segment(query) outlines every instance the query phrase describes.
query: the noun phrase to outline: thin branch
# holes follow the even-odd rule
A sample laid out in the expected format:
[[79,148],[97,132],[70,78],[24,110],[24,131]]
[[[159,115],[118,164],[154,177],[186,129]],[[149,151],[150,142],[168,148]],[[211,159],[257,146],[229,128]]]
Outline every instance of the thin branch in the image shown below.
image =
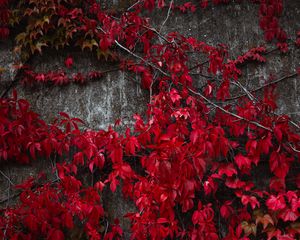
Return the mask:
[[4,172],[0,170],[1,175],[7,179],[11,186],[12,184],[14,186],[15,185],[11,180]]
[[[117,46],[125,51],[136,58],[140,60],[149,66],[150,66],[155,69],[157,70],[164,75],[168,77],[170,77],[170,75],[165,72],[158,67],[153,64],[150,62],[149,62],[143,58],[131,51],[116,40],[114,40],[114,41]],[[105,34],[107,33],[99,26],[97,28],[103,32]]]
[[293,146],[293,145],[289,143],[289,145],[293,151],[298,152],[296,153],[300,153],[300,150],[299,150],[294,147]]
[[[253,102],[253,99],[251,99],[251,96],[257,101],[251,93],[262,89],[270,85],[275,84],[288,78],[289,78],[293,77],[297,75],[297,73],[293,73],[293,74],[283,77],[272,82],[270,82],[256,89],[250,91],[245,88],[238,82],[239,83],[239,87],[241,87],[245,93],[245,94],[239,96],[242,97],[247,95]],[[295,127],[299,129],[300,129],[300,126],[293,121],[291,120],[289,120],[289,123],[293,125]],[[226,101],[229,99],[224,100]],[[230,100],[235,100],[233,99],[232,99]],[[275,115],[277,115],[276,113]]]
[[161,33],[154,28],[146,26],[147,25],[142,25],[143,27],[153,32],[159,36],[159,38],[163,39],[163,40],[169,44],[171,44],[171,42],[164,37]]
[[1,93],[1,97],[0,98],[4,98],[8,93],[20,79],[21,78],[15,78],[15,80],[13,80],[7,88]]
[[193,90],[189,88],[187,89],[194,94],[199,96],[211,105],[219,109],[225,113],[234,117],[238,119],[243,120],[247,122],[263,129],[268,131],[273,132],[273,130],[272,129],[261,124],[257,122],[249,120],[236,114],[229,111],[216,104],[208,99],[200,93]]
[[11,200],[16,198],[17,197],[22,193],[20,192],[16,193],[12,195],[9,195],[9,196],[1,200],[0,199],[0,204],[6,203],[7,202]]
[[[267,52],[263,53],[265,55],[267,55],[277,51],[279,51],[281,50],[277,47],[273,48],[271,48],[265,51]],[[295,39],[289,39],[291,40],[288,44],[287,42],[289,48],[291,46],[295,43]]]
[[205,78],[212,79],[215,77],[207,75],[200,73],[188,73],[191,75],[198,75]]
[[121,44],[116,40],[115,41],[116,45],[127,52],[131,55],[140,60],[146,64],[157,70],[164,75],[168,77],[170,77],[170,75],[165,72],[158,67],[153,64],[150,62],[149,62],[143,58],[136,54],[131,51],[127,48]]
[[[1,200],[0,199],[0,204],[2,204],[16,198],[21,195],[21,193],[24,191],[20,191],[16,193],[12,195],[11,195],[8,197]],[[32,190],[36,190],[35,189],[42,186],[44,184],[39,184],[34,186],[30,189]],[[60,179],[55,179],[51,181],[51,185],[55,183],[60,181]]]
[[138,0],[138,1],[134,3],[134,4],[127,8],[127,11],[131,10],[133,8],[138,4],[140,3],[140,0]]
[[196,65],[191,67],[190,69],[189,67],[189,71],[190,71],[199,67],[209,62],[208,60],[205,61],[200,63]]
[[[248,91],[250,92],[256,92],[260,90],[273,84],[276,84],[284,80],[297,76],[297,73],[292,73],[292,74],[282,77],[278,79],[265,84],[255,89],[251,90]],[[230,98],[225,99],[225,101],[229,101],[238,99],[247,95],[248,94],[243,94]]]
[[251,101],[257,101],[257,100],[248,89],[243,86],[239,81],[236,81],[232,82],[232,83],[242,89]]
[[108,220],[106,220],[106,226],[104,234],[104,238],[107,233],[108,231],[109,224]]
[[168,21],[171,11],[171,9],[173,5],[173,0],[171,0],[170,5],[169,3],[169,7],[166,18],[165,19],[161,25],[159,31],[160,33],[162,30],[162,29],[167,21]]
[[118,71],[121,69],[119,68],[112,68],[114,69],[109,69],[104,71],[100,71],[101,74],[106,74],[112,72]]

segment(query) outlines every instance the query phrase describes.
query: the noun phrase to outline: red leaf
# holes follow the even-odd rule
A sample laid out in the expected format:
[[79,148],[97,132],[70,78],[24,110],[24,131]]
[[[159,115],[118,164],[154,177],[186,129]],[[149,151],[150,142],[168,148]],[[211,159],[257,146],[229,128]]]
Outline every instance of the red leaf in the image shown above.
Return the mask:
[[77,165],[84,165],[84,156],[82,152],[79,152],[75,154],[73,158],[73,163]]
[[249,170],[251,166],[251,160],[247,157],[243,156],[242,154],[238,154],[234,159],[240,170]]
[[231,208],[232,201],[227,201],[221,206],[220,210],[221,216],[226,219],[230,217],[233,212],[234,211],[232,207]]
[[299,216],[298,210],[297,212],[295,212],[288,208],[285,209],[283,209],[278,216],[284,221],[286,222],[287,221],[291,221],[293,222],[297,220]]
[[242,204],[245,206],[248,204],[250,204],[251,208],[254,209],[255,209],[256,205],[259,209],[260,205],[260,204],[255,196],[243,195],[241,199]]
[[284,209],[286,206],[285,200],[283,196],[281,195],[275,196],[273,195],[272,194],[266,202],[266,206],[271,210],[277,211],[278,210]]
[[64,223],[67,228],[72,229],[74,226],[73,219],[72,215],[68,212],[66,212],[66,214],[64,216]]
[[281,142],[282,140],[282,132],[279,126],[277,125],[274,129],[274,133],[278,141]]
[[48,240],[64,240],[64,235],[62,231],[58,229],[51,229],[49,232],[47,239]]
[[35,216],[31,214],[27,216],[24,220],[25,225],[31,230],[29,231],[36,232],[38,229],[38,222]]
[[111,191],[114,192],[116,191],[116,188],[118,184],[118,180],[115,178],[113,178],[111,182],[110,187]]
[[132,136],[130,137],[128,137],[127,140],[125,147],[125,150],[127,154],[131,155],[135,155],[136,149],[139,149],[140,147],[139,142],[138,142],[136,137]]
[[101,192],[103,189],[105,185],[102,181],[100,181],[96,182],[97,183],[93,186]]
[[158,224],[168,223],[169,221],[165,218],[158,218],[157,221]]
[[67,68],[71,68],[73,64],[73,58],[70,56],[68,56],[65,60],[65,62],[64,63]]
[[23,113],[28,111],[29,107],[29,102],[27,100],[21,99],[19,101],[18,99],[18,104],[21,111],[22,113],[23,111]]
[[172,88],[174,89],[171,89],[170,94],[171,101],[174,103],[180,100],[181,98],[181,97],[178,93],[176,89]]
[[102,35],[104,36],[100,39],[100,43],[99,45],[101,50],[104,51],[108,50],[108,48],[112,45],[113,41],[114,40],[107,36]]
[[229,177],[233,177],[232,176],[237,174],[237,170],[236,169],[232,163],[228,163],[230,164],[221,165],[219,168],[218,172],[221,177],[224,174]]
[[70,117],[67,113],[63,112],[59,112],[60,116],[61,116],[67,119],[70,119]]
[[121,147],[119,146],[115,146],[112,150],[110,154],[110,157],[113,163],[119,163],[123,161],[123,151]]

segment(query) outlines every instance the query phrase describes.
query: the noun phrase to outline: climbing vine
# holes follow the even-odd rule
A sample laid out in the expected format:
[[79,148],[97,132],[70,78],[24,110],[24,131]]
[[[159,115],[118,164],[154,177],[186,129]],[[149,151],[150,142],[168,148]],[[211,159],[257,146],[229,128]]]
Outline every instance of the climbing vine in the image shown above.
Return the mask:
[[[213,46],[192,37],[187,37],[177,32],[162,34],[161,28],[153,26],[147,15],[153,11],[164,11],[170,19],[173,12],[192,14],[197,11],[203,11],[212,5],[239,4],[228,0],[211,0],[189,1],[176,5],[175,1],[155,0],[121,1],[117,7],[107,7],[97,1],[65,0],[33,0],[9,1],[1,0],[0,5],[0,37],[5,40],[11,33],[15,38],[15,53],[19,54],[22,64],[18,66],[21,73],[18,81],[25,85],[46,84],[50,85],[81,84],[100,78],[110,71],[120,70],[134,73],[139,77],[142,88],[149,90],[151,97],[145,116],[134,115],[135,127],[120,135],[112,126],[105,130],[84,130],[84,121],[61,112],[53,123],[47,123],[31,110],[29,102],[24,99],[19,99],[15,90],[8,89],[0,100],[0,162],[3,166],[8,163],[25,164],[43,159],[56,162],[53,171],[54,179],[48,179],[45,172],[16,186],[19,191],[17,204],[0,209],[0,239],[123,239],[123,232],[118,219],[111,223],[101,203],[105,188],[115,193],[117,187],[122,188],[122,194],[136,205],[136,210],[125,215],[131,222],[131,239],[270,239],[291,240],[300,238],[299,210],[300,206],[299,192],[300,180],[299,168],[300,144],[299,126],[287,116],[276,114],[276,83],[297,76],[297,69],[289,75],[268,81],[260,89],[246,89],[240,81],[243,66],[251,62],[258,64],[266,63],[269,52],[288,52],[291,44],[299,48],[299,33],[289,37],[279,23],[283,10],[283,0],[248,1],[258,5],[259,24],[266,41],[274,43],[273,50],[261,45],[254,47],[232,60],[225,44]],[[84,51],[90,51],[100,59],[117,63],[118,68],[69,76],[66,71],[38,72],[26,62],[37,53],[43,55],[46,49],[78,48]],[[70,54],[61,65],[71,69],[75,60]],[[257,181],[257,173],[262,170],[266,184],[262,187]],[[201,87],[194,82],[195,73],[206,79]],[[84,174],[93,176],[93,183],[88,183],[82,178]],[[204,61],[192,60],[190,52],[199,55]]]

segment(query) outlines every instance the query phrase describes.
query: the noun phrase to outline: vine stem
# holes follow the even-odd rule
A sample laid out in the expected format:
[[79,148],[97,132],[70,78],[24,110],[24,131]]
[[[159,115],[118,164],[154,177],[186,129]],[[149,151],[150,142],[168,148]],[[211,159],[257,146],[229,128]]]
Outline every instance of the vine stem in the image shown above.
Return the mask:
[[9,183],[14,186],[15,185],[9,177],[1,170],[0,171],[1,175],[8,180]]
[[153,68],[157,70],[164,75],[168,77],[170,77],[170,75],[165,72],[158,67],[156,66],[150,62],[149,62],[143,58],[136,54],[131,51],[127,48],[121,44],[116,40],[115,41],[116,45],[127,52],[131,55],[145,63]]
[[[170,77],[170,75],[163,71],[163,70],[156,66],[152,63],[148,61],[131,51],[120,43],[119,41],[115,40],[114,39],[115,44],[120,48],[128,53],[134,57],[140,60],[149,66],[150,66],[155,69],[157,70],[164,75],[168,77]],[[107,33],[99,26],[97,28],[103,32],[105,34]]]
[[[225,99],[225,101],[230,101],[238,99],[245,96],[248,96],[251,101],[255,100],[257,101],[252,94],[254,92],[258,91],[267,87],[273,84],[276,84],[286,79],[291,78],[297,76],[297,73],[292,73],[292,74],[282,77],[276,80],[263,85],[253,90],[249,90],[244,87],[238,81],[236,85],[240,87],[240,88],[246,93],[235,97]],[[295,127],[299,129],[300,129],[300,127],[298,124],[291,120],[289,120],[289,123],[293,125]]]
[[162,29],[168,20],[170,15],[173,4],[173,1],[175,0],[171,0],[171,2],[170,2],[166,18],[165,19],[161,25],[159,31],[157,32],[161,32],[162,30]]
[[222,111],[227,114],[232,116],[238,119],[243,120],[249,123],[261,128],[270,132],[274,132],[273,131],[272,129],[261,124],[257,122],[249,120],[236,114],[229,111],[216,104],[204,96],[200,93],[195,91],[190,88],[188,88],[189,91],[194,94],[201,97],[203,99],[208,103],[216,108],[220,109]]
[[[282,77],[278,79],[265,84],[259,87],[252,90],[248,90],[248,92],[256,92],[260,90],[273,84],[276,84],[284,80],[297,76],[297,73],[292,73],[292,74]],[[230,98],[225,99],[225,101],[229,101],[238,99],[247,95],[246,93],[244,94],[243,94]]]

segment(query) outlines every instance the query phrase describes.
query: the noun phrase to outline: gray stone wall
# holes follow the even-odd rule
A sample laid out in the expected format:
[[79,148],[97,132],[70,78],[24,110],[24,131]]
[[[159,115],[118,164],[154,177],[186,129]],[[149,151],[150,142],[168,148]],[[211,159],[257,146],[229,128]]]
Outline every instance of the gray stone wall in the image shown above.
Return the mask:
[[[47,121],[51,122],[60,111],[64,111],[75,117],[83,119],[86,123],[86,127],[96,129],[105,128],[119,118],[123,119],[124,123],[132,123],[131,116],[135,113],[143,113],[149,100],[148,93],[140,89],[138,76],[131,76],[120,71],[115,71],[107,74],[101,79],[82,85],[73,84],[61,87],[57,86],[42,86],[31,88],[25,88],[19,83],[15,84],[20,96],[28,99],[34,109]],[[193,13],[183,14],[176,12],[171,14],[162,29],[162,33],[177,31],[187,36],[192,36],[211,44],[224,43],[228,45],[230,55],[234,57],[244,52],[248,49],[265,43],[263,39],[263,34],[259,27],[258,10],[257,6],[244,1],[243,3],[217,6]],[[274,75],[276,79],[295,71],[300,59],[300,50],[291,44],[291,51],[285,54],[281,54],[277,51],[267,54],[267,64],[250,64],[243,68],[242,83],[249,89],[254,89],[262,85],[270,75]],[[278,100],[279,112],[291,116],[297,124],[300,119],[300,86],[298,77],[284,80],[278,84]],[[2,94],[15,79],[17,71],[11,67],[17,59],[12,52],[12,41],[0,42],[0,67],[4,69],[0,83],[0,90]],[[100,61],[86,52],[71,52],[74,59],[73,69],[67,71],[71,75],[78,72],[86,73],[91,70],[103,71],[113,68],[113,63]],[[300,28],[300,1],[289,0],[285,2],[285,10],[280,22],[291,38],[295,39],[296,33]],[[3,173],[12,179],[13,183],[19,183],[30,175],[36,175],[40,169],[51,169],[51,163],[42,161],[31,166],[2,166]],[[65,51],[53,52],[46,55],[33,57],[32,62],[37,71],[56,71],[62,67],[65,58],[70,52]],[[129,209],[133,208],[132,204],[121,198],[119,189],[116,194],[108,194],[104,199],[109,210],[111,218],[118,217],[122,219],[122,215]],[[0,201],[6,198],[9,190],[7,179],[0,173]],[[161,26],[167,15],[167,9],[160,13],[154,12],[153,25]],[[121,222],[128,233],[128,222],[121,221]],[[195,77],[195,81],[202,81],[202,77]],[[273,44],[268,46],[269,50],[274,48]]]

